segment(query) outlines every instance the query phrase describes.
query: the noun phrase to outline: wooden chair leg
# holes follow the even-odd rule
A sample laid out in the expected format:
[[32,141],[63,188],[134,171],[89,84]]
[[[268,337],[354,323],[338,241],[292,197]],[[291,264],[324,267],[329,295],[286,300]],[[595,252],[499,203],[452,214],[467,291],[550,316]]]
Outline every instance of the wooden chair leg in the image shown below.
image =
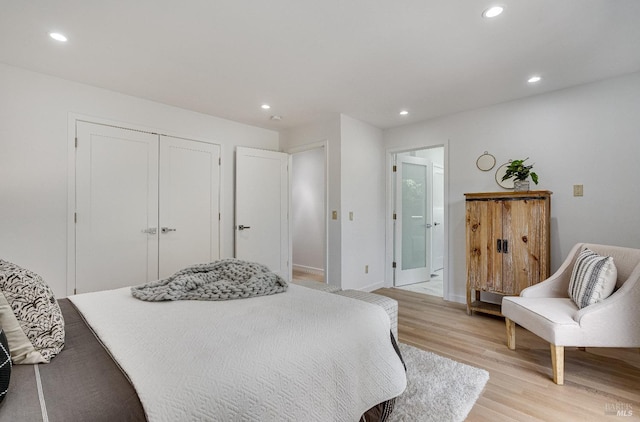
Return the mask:
[[506,328],[507,338],[507,345],[509,349],[514,350],[515,350],[516,347],[515,342],[515,322],[505,317]]
[[553,380],[556,384],[560,385],[564,384],[564,346],[557,346],[553,344],[550,344],[552,365],[553,371]]

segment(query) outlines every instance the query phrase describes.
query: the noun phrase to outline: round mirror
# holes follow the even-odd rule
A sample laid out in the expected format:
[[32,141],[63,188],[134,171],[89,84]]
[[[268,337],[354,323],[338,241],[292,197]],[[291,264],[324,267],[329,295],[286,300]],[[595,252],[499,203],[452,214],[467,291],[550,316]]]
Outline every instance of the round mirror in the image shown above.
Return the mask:
[[498,185],[506,189],[514,189],[514,177],[505,180],[501,180],[506,173],[507,169],[510,164],[509,161],[498,168],[495,174],[495,179]]
[[482,171],[488,171],[492,169],[495,165],[496,164],[496,160],[494,156],[485,151],[481,156],[479,156],[476,162],[477,167]]

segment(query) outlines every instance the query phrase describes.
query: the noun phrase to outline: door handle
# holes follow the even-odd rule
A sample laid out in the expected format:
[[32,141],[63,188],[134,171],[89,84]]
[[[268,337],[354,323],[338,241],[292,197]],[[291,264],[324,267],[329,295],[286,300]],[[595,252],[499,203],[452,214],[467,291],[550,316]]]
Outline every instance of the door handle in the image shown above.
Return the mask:
[[155,228],[150,228],[144,229],[143,228],[142,233],[148,234],[152,234],[153,235],[157,233],[157,228],[153,227]]
[[248,226],[240,225],[238,226],[238,230],[242,231],[241,230],[249,229],[252,227]]
[[161,229],[161,233],[165,234],[173,231],[177,231],[176,230],[175,228],[162,227]]
[[502,253],[502,239],[497,239],[497,251],[498,253]]
[[506,240],[503,240],[503,253],[508,253],[508,240],[504,239]]
[[442,223],[434,222],[433,225],[436,226],[441,224]]
[[433,225],[428,223],[424,225],[424,227],[429,228],[433,227],[431,226]]

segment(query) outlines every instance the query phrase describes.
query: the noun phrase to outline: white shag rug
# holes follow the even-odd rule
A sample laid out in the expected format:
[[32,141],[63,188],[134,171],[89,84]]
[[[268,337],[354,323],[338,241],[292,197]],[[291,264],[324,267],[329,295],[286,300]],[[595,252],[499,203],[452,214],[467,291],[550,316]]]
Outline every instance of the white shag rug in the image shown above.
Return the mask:
[[388,422],[429,422],[464,421],[481,393],[489,377],[489,373],[485,370],[466,365],[408,345],[400,343],[399,347],[407,368],[407,387],[405,391],[397,400],[393,411]]

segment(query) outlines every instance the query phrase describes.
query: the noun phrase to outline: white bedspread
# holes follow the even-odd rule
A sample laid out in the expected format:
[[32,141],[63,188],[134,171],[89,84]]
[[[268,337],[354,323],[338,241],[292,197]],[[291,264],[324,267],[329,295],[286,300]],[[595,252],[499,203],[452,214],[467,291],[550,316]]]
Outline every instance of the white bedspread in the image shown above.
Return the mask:
[[406,386],[404,369],[389,340],[389,318],[381,307],[364,302],[291,284],[287,292],[276,295],[218,302],[208,301],[146,302],[132,298],[128,288],[69,297],[130,379],[138,394],[150,422],[161,421],[356,421],[370,407],[401,394]]

